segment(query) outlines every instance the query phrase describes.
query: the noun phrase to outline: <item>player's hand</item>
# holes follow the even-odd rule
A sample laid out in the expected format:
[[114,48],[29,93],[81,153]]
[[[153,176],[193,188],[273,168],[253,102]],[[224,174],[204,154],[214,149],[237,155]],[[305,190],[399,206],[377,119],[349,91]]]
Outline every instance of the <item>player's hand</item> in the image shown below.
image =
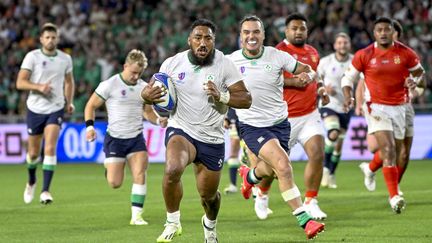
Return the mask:
[[321,101],[321,105],[324,106],[330,103],[330,99],[329,95],[325,92],[321,95],[320,94]]
[[409,77],[408,76],[405,80],[405,87],[406,87],[411,90],[415,89],[417,86],[417,85],[414,80],[413,78]]
[[327,93],[331,96],[337,95],[336,94],[336,90],[330,85],[325,85],[324,87]]
[[149,104],[163,102],[164,100],[160,98],[165,95],[167,91],[166,89],[161,87],[157,86],[154,85],[155,81],[152,79],[143,89],[141,92],[141,96],[143,100],[144,100],[146,104]]
[[75,110],[75,105],[74,107],[73,103],[68,103],[66,106],[66,112],[70,114],[72,114]]
[[305,85],[310,83],[314,81],[314,77],[311,77],[308,73],[304,72],[302,73],[301,73],[298,75],[297,75],[301,82],[305,83]]
[[223,125],[225,129],[229,129],[230,127],[230,123],[229,119],[225,118],[224,121]]
[[95,127],[87,127],[86,130],[86,138],[87,142],[93,142],[96,138],[96,132],[94,128]]
[[163,128],[167,127],[168,121],[168,117],[159,117],[159,126]]
[[348,113],[354,106],[354,99],[355,98],[346,96],[344,100],[344,112]]
[[220,92],[217,88],[214,82],[210,81],[207,81],[207,83],[203,83],[203,88],[208,96],[209,96],[213,97],[215,101],[219,101],[220,97]]
[[52,89],[51,85],[51,81],[48,82],[43,84],[39,84],[37,91],[46,96],[49,96],[51,93]]
[[356,105],[355,110],[355,114],[358,116],[364,116],[363,111],[364,110],[360,107],[362,106]]

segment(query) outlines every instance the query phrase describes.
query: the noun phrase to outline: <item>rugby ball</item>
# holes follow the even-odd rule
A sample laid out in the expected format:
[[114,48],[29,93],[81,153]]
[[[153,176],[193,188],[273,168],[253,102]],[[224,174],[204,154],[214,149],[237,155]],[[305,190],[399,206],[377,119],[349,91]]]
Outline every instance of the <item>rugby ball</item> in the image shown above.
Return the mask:
[[154,85],[157,86],[162,87],[167,91],[164,96],[160,98],[164,101],[157,103],[153,103],[153,105],[156,111],[161,112],[166,112],[170,113],[174,112],[176,105],[177,98],[176,93],[175,87],[172,79],[168,74],[160,72],[153,74],[152,78],[155,82]]

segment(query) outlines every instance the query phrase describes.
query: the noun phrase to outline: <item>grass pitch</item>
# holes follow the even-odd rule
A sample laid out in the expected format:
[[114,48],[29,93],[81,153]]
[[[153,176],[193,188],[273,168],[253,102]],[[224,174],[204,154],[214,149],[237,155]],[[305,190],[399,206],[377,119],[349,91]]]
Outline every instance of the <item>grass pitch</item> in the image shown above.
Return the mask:
[[[50,205],[42,205],[38,203],[42,179],[40,166],[38,170],[38,186],[35,200],[29,205],[24,204],[22,196],[27,175],[24,165],[0,165],[0,242],[154,242],[163,229],[165,218],[165,208],[161,190],[163,164],[151,164],[148,173],[148,191],[146,200],[144,218],[151,224],[147,226],[129,226],[130,214],[130,197],[131,183],[129,171],[122,187],[116,190],[110,189],[105,181],[103,165],[89,164],[60,164],[56,171],[51,189],[55,202]],[[381,171],[377,175],[377,191],[367,192],[363,185],[363,177],[357,162],[341,162],[337,172],[337,189],[322,188],[319,195],[320,206],[328,215],[325,231],[315,241],[326,242],[432,242],[431,220],[432,216],[432,196],[431,181],[432,161],[412,161],[401,184],[407,204],[407,209],[400,215],[395,215],[391,210],[387,200],[388,196]],[[218,236],[221,243],[260,243],[305,242],[305,236],[289,209],[283,202],[275,183],[271,190],[270,207],[274,212],[266,221],[257,220],[253,208],[253,200],[244,200],[239,193],[231,195],[223,195],[221,208],[218,220]],[[200,222],[203,212],[195,186],[192,166],[189,167],[183,176],[184,195],[181,205],[181,219],[184,235],[174,238],[173,243],[186,243],[203,242],[203,234]],[[300,189],[304,192],[302,176],[305,163],[294,163],[295,177]],[[220,185],[221,191],[228,183],[227,166]]]

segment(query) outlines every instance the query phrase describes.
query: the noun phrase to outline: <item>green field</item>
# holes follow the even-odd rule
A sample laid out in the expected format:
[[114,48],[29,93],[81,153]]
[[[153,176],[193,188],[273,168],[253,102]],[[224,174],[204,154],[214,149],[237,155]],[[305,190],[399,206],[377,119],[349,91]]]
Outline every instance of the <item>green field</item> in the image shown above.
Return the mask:
[[[59,164],[51,190],[55,200],[53,204],[45,206],[38,203],[38,194],[34,202],[28,205],[24,204],[22,197],[26,176],[25,165],[0,165],[0,242],[153,242],[162,231],[165,220],[165,209],[161,191],[161,185],[163,168],[163,164],[151,164],[148,175],[148,190],[144,218],[151,224],[147,226],[129,226],[130,212],[130,178],[129,173],[122,188],[115,190],[109,188],[105,182],[102,165],[91,164]],[[412,161],[401,186],[405,194],[407,209],[400,215],[395,215],[388,206],[386,190],[381,172],[377,176],[377,191],[367,192],[363,185],[363,178],[356,162],[343,162],[338,169],[338,189],[322,189],[319,198],[321,208],[329,215],[326,221],[327,230],[314,241],[321,242],[432,242],[431,220],[432,216],[432,196],[431,181],[432,161]],[[254,243],[301,242],[305,241],[305,236],[281,198],[276,185],[272,189],[270,207],[274,212],[267,220],[261,221],[257,219],[253,210],[253,200],[246,201],[238,194],[223,196],[218,223],[218,236],[220,242],[239,243],[243,242]],[[181,206],[181,220],[184,234],[172,241],[186,243],[203,242],[203,234],[200,220],[203,213],[195,187],[195,182],[191,165],[183,175],[184,195]],[[296,181],[303,192],[302,174],[305,163],[294,163]],[[222,179],[221,189],[227,184],[229,177],[225,173]],[[37,193],[41,188],[41,172],[39,168]]]

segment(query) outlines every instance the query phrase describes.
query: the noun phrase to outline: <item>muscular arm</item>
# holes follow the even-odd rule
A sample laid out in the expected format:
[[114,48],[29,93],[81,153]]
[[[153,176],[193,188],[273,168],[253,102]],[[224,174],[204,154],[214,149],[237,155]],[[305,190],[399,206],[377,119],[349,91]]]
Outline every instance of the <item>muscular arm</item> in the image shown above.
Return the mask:
[[309,65],[301,63],[302,62],[297,62],[297,66],[293,73],[296,76],[289,78],[285,78],[284,81],[284,86],[303,87],[314,80],[316,76],[315,72]]
[[105,101],[95,93],[93,93],[90,98],[85,107],[84,115],[85,121],[90,120],[95,120],[95,110],[100,107],[105,103]]
[[235,83],[228,87],[228,90],[230,94],[230,98],[228,103],[226,104],[229,106],[235,108],[243,108],[245,109],[250,108],[251,104],[252,104],[252,100],[251,96],[249,92],[246,88],[243,81],[240,81]]
[[361,107],[364,102],[365,85],[363,79],[360,79],[357,84],[355,95],[355,101],[356,99],[355,107],[355,111],[356,115],[361,115],[362,113],[362,109]]
[[155,125],[159,125],[162,127],[166,127],[167,125],[167,118],[165,117],[160,117],[155,111],[152,105],[146,104],[144,106],[144,111],[143,115],[145,119]]
[[18,74],[17,80],[16,82],[16,86],[18,90],[33,91],[39,92],[45,95],[49,94],[51,90],[51,88],[49,85],[50,83],[41,84],[37,84],[30,81],[31,73],[32,72],[26,69],[21,69]]
[[70,73],[66,74],[65,77],[65,82],[64,91],[67,104],[73,104],[74,93],[75,89],[75,85],[73,75],[71,71]]

